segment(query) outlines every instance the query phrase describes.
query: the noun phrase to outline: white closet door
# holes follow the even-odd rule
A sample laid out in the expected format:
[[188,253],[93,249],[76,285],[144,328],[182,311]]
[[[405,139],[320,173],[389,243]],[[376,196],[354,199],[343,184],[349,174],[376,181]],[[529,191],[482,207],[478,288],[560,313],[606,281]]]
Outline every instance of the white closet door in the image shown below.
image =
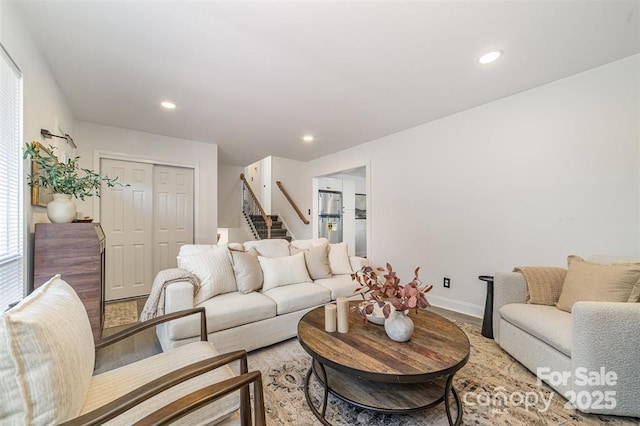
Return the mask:
[[154,171],[154,277],[160,270],[177,267],[176,257],[181,246],[185,244],[192,244],[194,239],[194,169],[156,165]]
[[106,236],[106,259],[105,284],[106,300],[121,299],[149,294],[153,278],[153,259],[152,255],[153,233],[153,165],[149,164],[107,159],[101,159],[101,173],[113,177],[118,176],[121,182],[131,184],[127,187],[116,186],[110,189],[103,184],[101,192],[101,224]]

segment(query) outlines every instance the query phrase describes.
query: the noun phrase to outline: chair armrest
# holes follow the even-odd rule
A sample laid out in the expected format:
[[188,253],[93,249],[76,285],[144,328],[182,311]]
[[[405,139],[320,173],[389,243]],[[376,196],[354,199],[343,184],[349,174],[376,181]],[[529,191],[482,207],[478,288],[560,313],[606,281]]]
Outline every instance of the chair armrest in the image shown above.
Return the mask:
[[514,303],[524,303],[526,296],[525,292],[526,286],[526,281],[523,275],[519,273],[509,272],[496,272],[494,278],[493,319],[493,329],[494,339],[498,344],[500,335],[499,331],[501,316],[499,312],[501,307],[507,304]]
[[246,351],[241,350],[209,358],[184,367],[162,376],[114,400],[109,403],[83,415],[62,424],[67,426],[88,425],[100,425],[114,418],[141,403],[178,384],[205,373],[228,364],[233,361],[240,360],[240,374],[247,373],[247,356]]
[[355,272],[359,270],[364,266],[368,266],[369,262],[367,258],[365,258],[357,256],[352,256],[348,259],[350,260],[350,265],[353,271]]
[[[640,417],[640,376],[638,372],[638,359],[637,352],[640,345],[640,334],[637,329],[640,322],[640,303],[592,302],[577,302],[572,308],[572,326],[573,344],[571,356],[572,362],[572,379],[578,379],[578,368],[584,373],[595,372],[599,373],[603,367],[606,372],[614,372],[617,377],[616,384],[606,383],[598,385],[583,384],[574,382],[573,390],[578,394],[583,390],[593,397],[595,391],[614,391],[616,403],[615,414],[627,416]],[[581,411],[607,414],[614,414],[610,409],[593,407]]]
[[[240,390],[252,383],[254,384],[255,426],[262,426],[266,425],[262,384],[262,379],[260,371],[252,371],[200,389],[177,400],[150,414],[134,424],[134,426],[159,425],[169,424],[179,419],[190,412],[231,393]],[[250,420],[250,406],[244,408]]]
[[160,316],[135,325],[115,334],[99,340],[95,343],[95,349],[98,350],[129,337],[144,330],[162,323],[184,317],[194,314],[199,313],[201,317],[201,341],[207,341],[206,311],[204,307],[198,307],[171,313]]

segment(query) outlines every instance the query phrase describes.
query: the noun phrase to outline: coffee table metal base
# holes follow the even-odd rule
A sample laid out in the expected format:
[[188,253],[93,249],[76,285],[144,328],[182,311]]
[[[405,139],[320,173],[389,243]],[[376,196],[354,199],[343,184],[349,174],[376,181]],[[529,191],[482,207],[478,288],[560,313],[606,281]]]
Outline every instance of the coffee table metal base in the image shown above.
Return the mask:
[[[374,382],[358,378],[332,369],[313,359],[312,363],[307,373],[304,385],[305,398],[309,407],[323,425],[332,426],[326,419],[326,414],[329,394],[341,399],[349,404],[362,408],[378,412],[392,414],[404,414],[430,408],[444,402],[449,425],[460,425],[462,418],[462,406],[457,392],[452,384],[453,375],[436,380],[432,382],[416,384],[405,384]],[[311,375],[322,385],[322,404],[316,407],[311,400],[310,391]],[[454,421],[449,394],[453,396],[456,405],[455,412],[456,416]],[[388,402],[393,400],[393,405]]]

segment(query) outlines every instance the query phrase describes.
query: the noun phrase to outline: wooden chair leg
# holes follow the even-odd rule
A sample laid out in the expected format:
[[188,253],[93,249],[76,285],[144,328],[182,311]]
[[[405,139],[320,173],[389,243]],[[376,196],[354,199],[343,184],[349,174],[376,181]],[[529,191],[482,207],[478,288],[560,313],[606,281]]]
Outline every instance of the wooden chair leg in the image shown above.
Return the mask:
[[255,420],[255,426],[266,426],[265,410],[264,405],[264,400],[262,382],[262,377],[260,374],[254,383],[254,398]]

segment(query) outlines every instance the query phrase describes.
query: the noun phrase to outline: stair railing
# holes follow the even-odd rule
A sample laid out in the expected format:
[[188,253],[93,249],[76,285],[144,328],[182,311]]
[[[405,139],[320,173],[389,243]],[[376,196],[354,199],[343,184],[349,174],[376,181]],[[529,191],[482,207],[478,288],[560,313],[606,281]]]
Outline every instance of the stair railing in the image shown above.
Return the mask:
[[272,218],[266,214],[264,210],[250,186],[243,173],[241,173],[240,178],[243,184],[243,212],[250,217],[253,216],[261,215],[267,227],[267,239],[271,239]]
[[276,184],[289,203],[297,214],[300,219],[305,225],[309,225],[309,222],[304,216],[296,204],[285,189],[284,188],[281,182],[282,181],[276,181]]

